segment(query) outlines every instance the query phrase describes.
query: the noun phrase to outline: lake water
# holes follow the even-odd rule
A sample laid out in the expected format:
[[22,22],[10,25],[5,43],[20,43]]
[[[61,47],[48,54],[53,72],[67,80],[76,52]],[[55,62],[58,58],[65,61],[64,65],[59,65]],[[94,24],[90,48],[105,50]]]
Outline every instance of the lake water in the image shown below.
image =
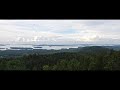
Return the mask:
[[[58,45],[54,46],[56,45],[52,46],[46,46],[42,45],[44,46],[41,45],[37,47],[38,46],[30,45],[4,45],[6,46],[2,45],[0,46],[0,50],[23,50],[20,48],[27,49],[45,49],[49,50],[54,49],[55,50],[66,49],[73,48],[77,48],[81,45],[62,45],[64,46],[60,45],[62,46],[56,46]],[[82,48],[82,45],[81,46]]]
[[[27,44],[23,45],[19,44],[20,45],[16,44],[12,44],[10,45],[11,44],[1,45],[0,43],[0,50],[23,50],[23,49],[27,50],[40,49],[44,49],[51,50],[52,49],[57,50],[64,49],[75,48],[89,46],[105,46],[103,45],[99,45],[87,44],[71,45],[31,45]],[[112,46],[110,45],[105,45],[106,46]]]

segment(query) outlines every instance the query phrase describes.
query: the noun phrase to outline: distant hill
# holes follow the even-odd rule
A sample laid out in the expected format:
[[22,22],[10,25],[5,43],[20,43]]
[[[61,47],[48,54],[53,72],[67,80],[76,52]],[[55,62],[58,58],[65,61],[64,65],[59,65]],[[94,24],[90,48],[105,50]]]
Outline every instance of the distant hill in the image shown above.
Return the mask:
[[87,46],[89,47],[84,47],[80,49],[79,50],[80,53],[87,54],[100,55],[98,54],[103,55],[107,53],[109,53],[114,50],[111,49],[113,48],[108,48],[101,46]]
[[120,45],[115,45],[113,46],[103,46],[106,48],[112,49],[118,51],[120,50]]
[[84,47],[72,48],[68,49],[54,50],[48,50],[40,49],[36,50],[38,49],[34,50],[10,50],[0,51],[0,56],[3,57],[8,57],[21,56],[27,54],[32,54],[36,53],[41,54],[51,54],[55,53],[70,52],[77,52],[86,53],[90,54],[88,53],[92,54],[101,53],[102,51],[103,54],[110,51],[110,49],[114,48],[113,47],[109,47],[108,49],[108,47],[96,46],[86,46],[88,47]]

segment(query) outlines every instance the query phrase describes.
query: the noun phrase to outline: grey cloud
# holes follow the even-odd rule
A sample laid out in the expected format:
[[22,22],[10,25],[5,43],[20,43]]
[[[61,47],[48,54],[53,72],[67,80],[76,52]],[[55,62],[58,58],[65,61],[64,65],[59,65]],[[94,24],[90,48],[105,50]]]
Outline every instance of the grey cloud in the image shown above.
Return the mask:
[[105,24],[105,22],[103,21],[95,21],[97,20],[93,21],[95,20],[91,21],[88,20],[88,22],[83,23],[88,26],[97,26]]
[[[90,43],[118,43],[120,42],[119,38],[120,34],[120,20],[116,21],[112,20],[66,20],[68,21],[63,20],[59,21],[55,20],[56,21],[52,20],[44,21],[45,20],[39,21],[31,21],[33,20],[27,21],[22,20],[20,21],[0,21],[1,37],[2,38],[4,37],[6,41],[6,38],[11,39],[16,39],[16,37],[20,35],[21,38],[19,38],[18,42],[47,42],[54,43],[52,42],[59,43],[73,43],[77,41],[74,39],[80,39],[78,38],[83,37],[87,38],[87,35],[91,40],[91,38],[95,40],[94,41]],[[92,37],[92,36],[96,36],[97,37]],[[83,43],[81,42],[79,41],[79,43]],[[81,36],[76,36],[79,35]],[[6,31],[3,31],[4,30]],[[10,37],[12,38],[9,38]],[[78,41],[77,42],[78,44]]]

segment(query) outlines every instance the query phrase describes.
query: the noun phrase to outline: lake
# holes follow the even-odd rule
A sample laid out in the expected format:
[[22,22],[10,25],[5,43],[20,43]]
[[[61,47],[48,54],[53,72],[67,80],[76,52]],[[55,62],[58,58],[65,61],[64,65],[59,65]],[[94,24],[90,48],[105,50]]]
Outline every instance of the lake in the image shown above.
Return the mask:
[[[0,50],[23,50],[23,49],[27,50],[40,49],[45,49],[49,50],[53,49],[55,50],[66,49],[73,48],[77,48],[81,45],[37,45],[39,46],[35,45],[36,46],[32,45],[19,45],[15,44],[17,45],[0,45]],[[82,45],[81,46],[82,48]]]
[[0,44],[0,50],[29,50],[38,49],[42,49],[51,50],[52,49],[57,50],[64,49],[75,48],[89,46],[114,46],[112,45],[100,45],[90,44],[86,44],[72,45],[39,45],[25,44],[7,44],[3,45],[5,44]]

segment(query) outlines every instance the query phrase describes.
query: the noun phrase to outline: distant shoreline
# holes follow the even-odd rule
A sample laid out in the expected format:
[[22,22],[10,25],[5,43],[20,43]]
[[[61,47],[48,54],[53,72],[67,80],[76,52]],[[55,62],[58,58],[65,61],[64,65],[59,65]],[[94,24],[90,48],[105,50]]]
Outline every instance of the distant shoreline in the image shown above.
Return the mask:
[[45,45],[41,44],[42,45],[36,45],[32,44],[34,45],[29,44],[25,45],[21,44],[8,44],[10,45],[6,44],[8,45],[0,44],[0,51],[11,50],[36,50],[37,49],[42,50],[40,49],[47,50],[56,50],[69,49],[73,49],[81,47],[95,46],[104,46],[109,48],[109,46],[114,46],[112,47],[116,46],[114,47],[120,47],[120,45],[115,44],[117,45],[110,44],[106,44],[102,45],[98,44],[94,45],[96,44],[79,44],[65,45],[60,44],[62,45],[53,45],[55,44],[51,45],[53,44],[47,45],[43,44]]

